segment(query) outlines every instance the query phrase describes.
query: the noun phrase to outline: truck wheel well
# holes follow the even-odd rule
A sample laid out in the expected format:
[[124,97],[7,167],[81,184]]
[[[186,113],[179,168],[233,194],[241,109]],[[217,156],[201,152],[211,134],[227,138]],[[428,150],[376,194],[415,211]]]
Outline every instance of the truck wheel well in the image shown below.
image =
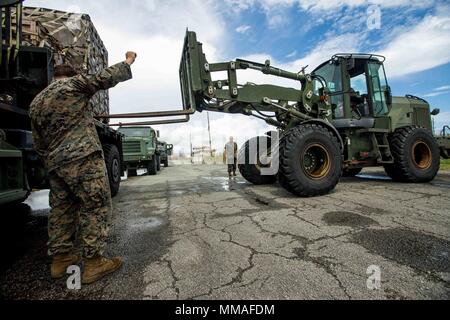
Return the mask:
[[324,120],[318,119],[310,119],[312,120],[308,120],[301,123],[303,124],[310,123],[314,123],[325,127],[329,129],[338,140],[340,144],[341,150],[342,152],[344,149],[344,143],[341,136],[336,128],[332,125]]

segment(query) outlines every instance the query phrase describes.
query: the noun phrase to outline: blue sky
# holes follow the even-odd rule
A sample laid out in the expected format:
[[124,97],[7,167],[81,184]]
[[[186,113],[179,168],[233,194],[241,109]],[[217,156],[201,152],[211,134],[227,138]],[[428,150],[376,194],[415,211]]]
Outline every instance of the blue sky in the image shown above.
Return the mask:
[[[90,14],[110,53],[110,63],[122,60],[125,50],[137,50],[139,59],[134,66],[134,79],[110,91],[112,113],[122,112],[167,110],[179,107],[181,103],[179,91],[178,70],[181,48],[186,27],[197,32],[199,40],[203,42],[209,62],[228,61],[239,57],[262,61],[270,58],[273,64],[292,71],[299,71],[304,65],[309,65],[308,71],[338,52],[371,52],[386,55],[386,70],[394,95],[412,94],[425,98],[434,107],[441,108],[441,115],[436,118],[436,124],[440,126],[450,122],[450,5],[448,1],[436,0],[409,1],[405,0],[259,0],[225,0],[221,1],[205,0],[131,0],[126,2],[117,0],[44,0],[27,0],[25,4]],[[239,143],[267,129],[263,122],[240,115],[233,116],[216,113],[211,114],[214,144],[219,150],[230,134],[236,137]],[[178,150],[186,150],[189,145],[189,134],[193,135],[194,145],[206,144],[206,114],[196,114],[190,123],[158,127],[166,138],[175,144]],[[239,76],[241,81],[262,82],[286,85],[286,81],[250,72]],[[380,28],[369,28],[368,24],[374,16],[373,12],[380,12]]]

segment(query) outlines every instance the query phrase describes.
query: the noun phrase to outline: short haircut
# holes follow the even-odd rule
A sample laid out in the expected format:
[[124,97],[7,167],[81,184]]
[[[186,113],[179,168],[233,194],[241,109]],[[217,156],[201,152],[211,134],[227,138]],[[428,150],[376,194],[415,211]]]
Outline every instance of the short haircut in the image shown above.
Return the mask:
[[72,77],[78,75],[78,74],[75,69],[71,66],[67,64],[62,64],[55,67],[54,77],[58,77],[56,78],[63,77]]

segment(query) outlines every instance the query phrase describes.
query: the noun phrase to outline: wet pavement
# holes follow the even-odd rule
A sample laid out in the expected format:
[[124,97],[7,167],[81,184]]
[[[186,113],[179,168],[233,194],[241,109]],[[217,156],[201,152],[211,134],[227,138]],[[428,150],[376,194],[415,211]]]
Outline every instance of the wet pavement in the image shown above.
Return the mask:
[[[114,200],[114,218],[108,245],[108,254],[125,256],[125,265],[121,271],[99,282],[76,291],[67,289],[65,279],[54,281],[49,278],[49,259],[46,255],[46,215],[48,211],[47,191],[36,192],[24,205],[2,208],[1,248],[7,259],[2,259],[0,271],[0,295],[8,299],[433,299],[450,299],[450,172],[441,172],[434,182],[426,184],[395,184],[379,170],[371,169],[354,178],[343,178],[334,193],[316,198],[297,198],[276,185],[254,187],[240,177],[229,180],[223,166],[184,166],[166,167],[158,176],[137,176],[123,181],[119,195]],[[379,267],[381,284],[377,290],[368,290],[367,281],[371,275],[369,266]]]

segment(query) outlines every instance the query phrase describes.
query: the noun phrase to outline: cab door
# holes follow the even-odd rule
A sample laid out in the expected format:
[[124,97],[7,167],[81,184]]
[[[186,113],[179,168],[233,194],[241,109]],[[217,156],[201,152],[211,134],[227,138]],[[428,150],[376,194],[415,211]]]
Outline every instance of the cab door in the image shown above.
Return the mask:
[[388,106],[386,99],[386,94],[388,90],[388,84],[386,78],[384,69],[383,64],[373,61],[368,61],[368,67],[369,93],[372,112],[374,117],[382,117],[387,115],[389,111]]

